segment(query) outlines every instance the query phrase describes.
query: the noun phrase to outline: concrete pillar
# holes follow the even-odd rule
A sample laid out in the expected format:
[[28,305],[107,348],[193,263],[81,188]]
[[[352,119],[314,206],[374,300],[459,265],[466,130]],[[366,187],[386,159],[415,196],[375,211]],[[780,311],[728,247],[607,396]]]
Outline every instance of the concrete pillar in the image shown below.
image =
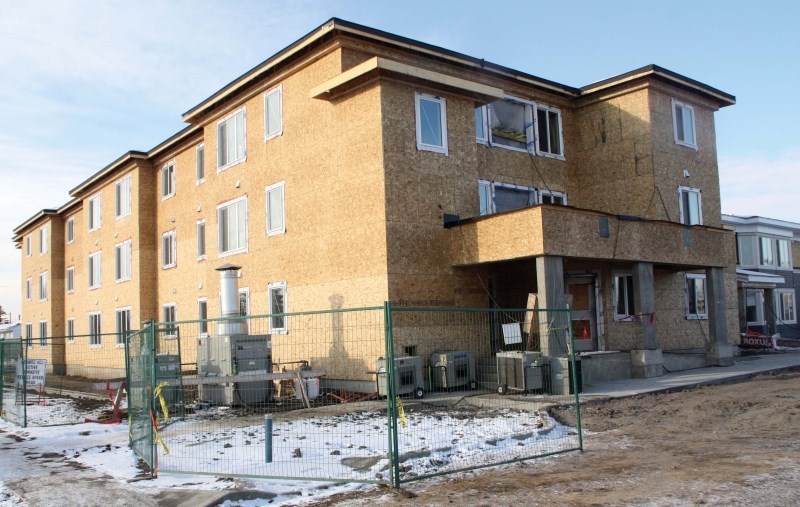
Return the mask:
[[[563,258],[556,256],[545,256],[536,258],[537,289],[540,309],[563,309],[566,302],[563,266]],[[547,312],[539,315],[540,337],[540,347],[544,356],[563,357],[568,353],[568,340],[567,333],[562,330],[552,330],[567,325],[564,314],[553,312]]]
[[768,336],[777,333],[777,324],[776,320],[777,310],[775,304],[775,293],[774,289],[764,289],[763,295],[764,315]]
[[647,378],[659,376],[664,374],[662,351],[658,346],[657,325],[657,317],[655,313],[655,296],[653,264],[640,262],[635,264],[632,271],[633,279],[634,314],[639,315],[642,334],[642,349],[631,350],[632,374],[635,378]]
[[706,288],[709,336],[706,345],[706,360],[709,365],[722,366],[733,366],[733,349],[728,340],[727,331],[726,301],[725,292],[724,272],[722,268],[712,267],[706,269]]

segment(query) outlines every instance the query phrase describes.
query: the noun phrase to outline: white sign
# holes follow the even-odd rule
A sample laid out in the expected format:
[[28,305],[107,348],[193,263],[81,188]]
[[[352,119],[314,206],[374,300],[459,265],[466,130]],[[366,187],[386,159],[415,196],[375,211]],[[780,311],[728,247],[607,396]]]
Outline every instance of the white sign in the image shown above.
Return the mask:
[[23,387],[23,367],[26,362],[27,364],[27,373],[25,381],[25,386],[30,387],[34,386],[39,387],[44,386],[45,382],[46,368],[47,359],[30,359],[26,361],[18,361],[16,369],[16,387],[21,388]]

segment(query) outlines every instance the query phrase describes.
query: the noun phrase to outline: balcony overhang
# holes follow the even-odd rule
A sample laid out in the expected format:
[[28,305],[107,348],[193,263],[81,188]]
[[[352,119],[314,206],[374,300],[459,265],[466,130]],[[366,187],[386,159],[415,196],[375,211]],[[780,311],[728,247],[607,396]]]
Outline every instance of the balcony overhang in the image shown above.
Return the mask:
[[785,278],[780,275],[737,268],[736,271],[738,284],[743,287],[750,288],[760,288],[773,289],[780,285],[785,284]]
[[711,267],[731,267],[735,265],[735,248],[733,231],[703,226],[688,226],[671,222],[641,219],[606,214],[588,210],[556,205],[540,205],[494,215],[462,220],[451,228],[452,265],[459,266],[499,262],[547,255],[575,259],[612,262],[646,262],[683,270]]

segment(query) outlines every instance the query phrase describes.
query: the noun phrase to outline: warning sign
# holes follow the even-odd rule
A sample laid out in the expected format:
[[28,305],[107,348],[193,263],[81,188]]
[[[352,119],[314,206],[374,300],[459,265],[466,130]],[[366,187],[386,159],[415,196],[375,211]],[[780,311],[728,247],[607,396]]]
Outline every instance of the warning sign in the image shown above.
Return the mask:
[[[16,369],[16,387],[21,388],[24,386],[27,388],[39,387],[43,387],[45,383],[46,367],[47,359],[30,359],[26,361],[18,361]],[[27,366],[27,375],[23,384],[23,370],[24,366]]]

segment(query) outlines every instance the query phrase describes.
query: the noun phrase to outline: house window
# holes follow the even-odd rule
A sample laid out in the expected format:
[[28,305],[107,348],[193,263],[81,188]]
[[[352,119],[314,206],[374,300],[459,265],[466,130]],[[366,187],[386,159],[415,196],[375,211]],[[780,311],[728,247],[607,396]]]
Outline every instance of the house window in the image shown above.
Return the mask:
[[748,325],[764,325],[764,320],[763,295],[761,290],[755,289],[745,289],[745,301],[746,319]]
[[25,326],[25,336],[27,348],[32,346],[33,330],[33,324],[31,323],[26,323]]
[[563,147],[561,113],[559,109],[541,105],[538,105],[536,109],[536,127],[537,131],[536,142],[536,150],[539,155],[563,158]]
[[68,267],[66,271],[66,290],[68,294],[74,292],[74,267]]
[[26,256],[30,257],[32,254],[32,239],[30,235],[25,237],[25,246]]
[[791,252],[791,246],[789,240],[776,240],[777,250],[777,264],[778,268],[786,268],[791,269],[792,265]]
[[198,323],[200,334],[208,334],[208,325],[207,318],[208,320],[207,299],[198,299],[198,317],[199,323]]
[[205,175],[204,160],[204,143],[196,147],[196,183],[200,184],[204,182]]
[[93,312],[89,314],[89,344],[91,348],[100,348],[102,344],[101,316],[100,312]]
[[197,259],[201,260],[206,258],[206,248],[205,221],[201,220],[197,222],[196,227],[197,254]]
[[170,303],[163,306],[163,317],[164,329],[163,327],[164,338],[176,338],[178,334],[178,330],[175,324],[176,318],[177,305],[174,303]]
[[282,85],[266,93],[264,98],[265,122],[265,141],[282,134]]
[[287,327],[286,316],[281,314],[286,314],[286,281],[268,284],[269,311],[270,317],[270,328],[273,333],[286,333]]
[[503,212],[522,208],[536,204],[536,189],[522,186],[504,183],[481,180],[479,184],[480,214],[484,215]]
[[416,126],[417,150],[431,151],[446,154],[448,153],[447,138],[446,107],[444,98],[421,93],[417,92],[415,96],[416,110]]
[[218,247],[220,256],[242,252],[247,250],[247,198],[240,198],[227,204],[221,205],[217,208],[218,228]]
[[162,235],[162,268],[165,269],[175,267],[177,260],[177,254],[176,231],[172,230]]
[[285,233],[284,186],[284,182],[279,183],[266,188],[267,228],[267,236]]
[[41,347],[47,347],[48,328],[48,324],[46,320],[39,322],[39,334],[40,338],[39,345]]
[[89,231],[93,231],[97,229],[101,226],[101,218],[102,200],[102,196],[99,194],[89,199],[88,204],[88,227]]
[[32,280],[31,278],[27,278],[25,288],[26,300],[31,300],[32,298]]
[[75,333],[75,322],[74,318],[69,318],[66,322],[66,337],[68,343],[74,343]]
[[43,226],[43,227],[39,229],[39,254],[42,255],[48,253],[48,230],[47,226]]
[[90,289],[101,287],[101,280],[102,272],[101,268],[102,264],[102,252],[97,252],[90,255],[88,265],[88,285]]
[[738,264],[742,266],[755,266],[755,254],[753,242],[753,236],[742,236],[738,234],[736,235],[737,241]]
[[540,198],[540,203],[545,204],[549,204],[566,205],[566,193],[561,192],[557,192],[545,190],[539,190]]
[[633,278],[632,274],[615,274],[614,280],[615,321],[630,321],[634,319],[634,305]]
[[131,210],[131,177],[127,176],[115,184],[115,218],[119,218],[130,214]]
[[71,218],[66,221],[66,240],[67,244],[73,243],[75,238],[74,232],[74,226],[75,222],[73,218]]
[[682,224],[691,225],[697,225],[702,224],[701,191],[695,188],[680,186],[679,191],[680,220]]
[[770,267],[775,265],[775,258],[773,248],[773,242],[772,238],[766,237],[759,237],[758,240],[759,243],[760,265]]
[[487,109],[485,106],[475,107],[475,120],[476,142],[483,144],[488,144],[487,119]]
[[246,159],[246,141],[245,126],[246,112],[244,108],[221,120],[217,125],[217,166],[218,172]]
[[533,114],[533,103],[515,98],[506,98],[490,103],[487,107],[487,114],[489,142],[493,146],[498,146],[518,150],[532,152],[534,145]]
[[795,293],[794,289],[779,289],[777,292],[779,319],[781,324],[794,324],[797,322],[795,302]]
[[116,345],[120,347],[124,346],[126,341],[127,335],[130,330],[131,314],[131,308],[124,308],[122,309],[117,309],[115,314],[116,326]]
[[493,203],[492,198],[491,183],[487,181],[481,180],[479,183],[479,207],[481,216],[487,215],[493,213]]
[[162,199],[166,199],[173,196],[175,193],[176,187],[175,161],[170,161],[162,167],[161,176]]
[[131,279],[132,251],[132,244],[131,240],[128,240],[115,246],[115,276],[117,282],[123,281]]
[[39,275],[39,301],[46,301],[48,297],[48,272],[44,272]]
[[707,317],[706,278],[704,274],[686,274],[686,313],[687,319],[706,319]]
[[673,99],[672,102],[675,142],[680,145],[691,147],[696,149],[697,147],[695,132],[694,108],[687,104]]

